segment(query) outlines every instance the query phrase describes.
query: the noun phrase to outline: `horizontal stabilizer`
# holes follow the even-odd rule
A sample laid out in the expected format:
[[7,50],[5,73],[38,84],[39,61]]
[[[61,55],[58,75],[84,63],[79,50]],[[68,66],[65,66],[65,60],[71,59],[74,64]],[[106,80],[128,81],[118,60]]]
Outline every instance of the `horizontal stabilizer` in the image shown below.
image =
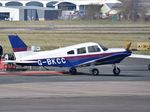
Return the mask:
[[23,64],[30,63],[37,63],[37,61],[23,61],[11,60],[6,60],[1,62],[6,63],[25,63]]

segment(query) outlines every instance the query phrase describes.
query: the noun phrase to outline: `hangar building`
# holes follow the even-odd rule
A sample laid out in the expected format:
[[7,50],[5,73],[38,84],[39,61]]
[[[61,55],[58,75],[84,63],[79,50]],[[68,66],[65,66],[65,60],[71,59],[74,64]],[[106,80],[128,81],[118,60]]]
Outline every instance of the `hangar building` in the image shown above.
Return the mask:
[[[118,0],[32,0],[0,0],[0,20],[12,20],[16,21],[21,20],[47,20],[58,19],[60,14],[62,10],[63,11],[62,15],[66,16],[70,15],[69,16],[75,11],[82,11],[82,13],[85,9],[86,5],[95,4],[104,5],[102,4],[110,3],[108,4],[122,3]],[[52,15],[52,17],[49,16]]]
[[16,21],[23,20],[21,21],[34,20],[51,20],[58,19],[61,13],[61,10],[56,9],[52,8],[39,7],[33,6],[21,6],[15,7],[16,6],[12,7],[0,7],[0,20],[7,20]]

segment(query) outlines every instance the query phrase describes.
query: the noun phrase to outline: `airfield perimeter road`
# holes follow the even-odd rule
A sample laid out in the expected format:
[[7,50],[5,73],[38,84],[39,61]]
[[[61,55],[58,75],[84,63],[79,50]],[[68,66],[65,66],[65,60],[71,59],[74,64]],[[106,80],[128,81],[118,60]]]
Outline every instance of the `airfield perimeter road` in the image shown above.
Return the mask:
[[119,65],[122,71],[120,76],[112,76],[111,66],[107,66],[99,67],[101,71],[101,76],[92,76],[86,73],[87,71],[88,68],[80,68],[79,71],[85,72],[84,74],[79,73],[78,75],[71,75],[67,74],[61,75],[43,75],[45,74],[37,75],[25,76],[11,75],[11,73],[0,75],[0,112],[150,112],[150,71],[147,70],[147,66],[150,62],[149,60],[137,59],[126,59],[123,63]]
[[94,33],[117,33],[115,34],[120,33],[118,34],[123,33],[128,33],[126,34],[133,33],[142,33],[149,34],[150,32],[150,26],[134,26],[136,27],[132,26],[128,25],[129,26],[116,26],[104,25],[106,26],[100,25],[49,25],[46,27],[0,27],[0,31],[8,31],[21,30],[25,31],[24,30],[30,31],[33,30],[37,30],[42,31],[40,30],[53,31],[57,31],[53,33],[60,32],[64,32],[81,33],[87,33],[87,30],[90,34],[91,32]]

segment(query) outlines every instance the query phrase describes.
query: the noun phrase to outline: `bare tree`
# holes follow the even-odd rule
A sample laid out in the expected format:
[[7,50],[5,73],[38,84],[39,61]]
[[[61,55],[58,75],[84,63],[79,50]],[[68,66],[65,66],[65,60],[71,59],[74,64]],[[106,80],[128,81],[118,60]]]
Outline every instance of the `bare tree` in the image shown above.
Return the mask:
[[144,21],[145,21],[146,17],[147,9],[144,7],[140,8],[139,8],[138,12],[139,16],[140,19]]
[[91,20],[96,19],[100,19],[100,14],[101,16],[100,10],[102,6],[103,5],[90,4],[92,5],[87,5],[85,8],[85,14],[84,19],[90,19]]
[[137,19],[137,0],[119,0],[123,3],[122,10],[123,16],[125,20],[131,20],[136,21]]

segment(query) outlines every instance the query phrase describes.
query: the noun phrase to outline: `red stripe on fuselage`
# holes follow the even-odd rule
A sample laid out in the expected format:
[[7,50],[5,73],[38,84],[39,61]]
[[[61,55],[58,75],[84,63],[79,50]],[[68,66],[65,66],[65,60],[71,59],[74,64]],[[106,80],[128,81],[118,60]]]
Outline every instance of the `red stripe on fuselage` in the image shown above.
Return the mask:
[[27,48],[13,48],[14,53],[15,52],[26,51],[27,51]]
[[104,56],[106,56],[114,54],[115,53],[104,53],[102,54],[92,54],[84,55],[76,56],[64,57],[67,59],[73,59],[86,58],[98,57],[101,56],[99,57]]

